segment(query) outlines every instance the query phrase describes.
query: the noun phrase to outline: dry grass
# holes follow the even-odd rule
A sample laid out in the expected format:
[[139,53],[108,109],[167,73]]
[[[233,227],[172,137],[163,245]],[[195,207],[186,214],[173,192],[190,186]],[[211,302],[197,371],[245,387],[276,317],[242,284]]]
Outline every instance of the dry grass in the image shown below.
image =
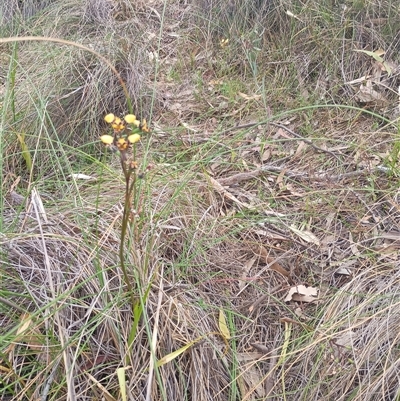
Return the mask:
[[[140,183],[144,200],[138,241],[130,243],[126,261],[143,300],[144,314],[132,346],[128,347],[133,317],[117,257],[124,188],[115,155],[102,155],[95,142],[105,126],[99,123],[104,112],[126,113],[124,95],[114,74],[90,54],[58,46],[29,43],[18,46],[15,94],[9,86],[12,46],[7,47],[0,67],[5,71],[6,85],[2,116],[2,208],[0,314],[2,396],[4,400],[54,400],[119,399],[118,368],[125,368],[129,400],[399,400],[399,375],[399,245],[400,241],[399,134],[393,111],[397,109],[397,37],[392,35],[399,23],[395,3],[366,1],[345,9],[320,2],[303,6],[298,2],[260,2],[264,12],[258,12],[256,1],[136,2],[74,1],[38,6],[30,19],[12,2],[3,2],[2,17],[9,35],[20,33],[10,21],[17,22],[24,35],[52,35],[91,46],[111,61],[124,78],[140,115],[152,117],[153,134],[143,140],[139,160],[154,166]],[[357,93],[360,84],[344,84],[375,71],[371,57],[354,49],[376,50],[380,46],[394,66],[389,78],[385,72],[374,88],[385,96],[385,103],[360,103]],[[290,288],[301,285],[318,289],[319,295],[312,302],[285,300]],[[28,175],[14,132],[25,132],[34,162],[33,172]],[[152,363],[194,341],[193,345],[160,368]],[[222,309],[232,338],[226,342],[220,332],[219,315]],[[70,174],[80,172],[96,178],[89,181],[72,180]],[[227,46],[220,47],[221,37],[230,39]],[[263,31],[260,27],[268,23],[275,30]],[[390,17],[390,24],[383,26],[379,19]],[[286,8],[299,18],[287,16]],[[10,107],[15,97],[16,113]]]

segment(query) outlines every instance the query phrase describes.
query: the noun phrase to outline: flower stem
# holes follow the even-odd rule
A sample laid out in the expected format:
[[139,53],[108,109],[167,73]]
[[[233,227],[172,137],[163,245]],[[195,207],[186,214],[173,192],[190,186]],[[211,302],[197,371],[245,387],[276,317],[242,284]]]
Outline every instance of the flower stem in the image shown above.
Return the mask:
[[[128,289],[131,298],[132,308],[133,309],[136,302],[131,281],[128,274],[125,262],[125,241],[128,228],[129,219],[131,211],[131,196],[135,189],[135,185],[130,185],[130,181],[132,176],[132,172],[128,170],[123,156],[121,153],[121,162],[122,168],[125,178],[125,197],[123,214],[122,221],[120,243],[119,252],[120,264],[123,274],[125,283]],[[134,176],[134,182],[136,177]]]

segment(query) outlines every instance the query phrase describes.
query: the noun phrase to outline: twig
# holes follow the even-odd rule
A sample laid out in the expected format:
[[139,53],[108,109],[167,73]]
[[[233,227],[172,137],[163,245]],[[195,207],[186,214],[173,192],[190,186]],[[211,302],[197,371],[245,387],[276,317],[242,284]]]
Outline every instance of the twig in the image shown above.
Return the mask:
[[221,136],[230,132],[242,129],[255,127],[255,126],[271,124],[272,123],[268,120],[265,120],[267,121],[263,121],[254,123],[249,123],[241,125],[236,125],[238,126],[231,127],[225,130],[218,134]]
[[252,301],[252,300],[244,305],[242,309],[245,314],[246,310],[249,314],[253,313],[256,308],[261,305],[264,305],[265,303],[264,301],[269,298],[274,298],[276,294],[283,291],[287,291],[290,286],[284,286],[283,284],[279,284],[271,289],[266,293],[261,296],[254,301]]
[[335,158],[340,161],[339,157],[331,151],[321,148],[316,145],[310,140],[305,138],[284,125],[279,123],[275,123],[268,120],[254,123],[249,123],[232,127],[225,130],[220,133],[221,136],[230,132],[235,131],[240,129],[251,128],[255,126],[264,125],[268,124],[278,128],[280,128],[286,131],[290,134],[298,138],[316,150],[320,152],[327,153]]
[[305,138],[299,134],[293,131],[284,125],[278,123],[270,122],[271,125],[282,129],[286,131],[290,134],[300,139],[305,143],[309,145],[316,150],[322,152],[326,153],[332,156],[338,160],[340,161],[339,157],[331,151],[323,149],[317,146],[310,140]]
[[21,312],[22,313],[29,313],[25,309],[21,307],[9,300],[2,297],[0,297],[0,303],[2,303]]
[[231,186],[257,177],[266,172],[274,172],[279,174],[282,173],[292,179],[302,181],[312,180],[317,181],[340,181],[347,178],[355,177],[367,174],[380,173],[386,173],[391,172],[389,168],[382,166],[377,166],[372,169],[357,170],[336,175],[331,175],[327,172],[319,173],[314,175],[303,172],[304,173],[299,173],[287,170],[283,167],[272,165],[265,165],[253,171],[243,173],[239,173],[229,177],[218,179],[218,183],[223,186]]
[[[258,277],[260,277],[263,273],[269,269],[271,269],[277,272],[283,276],[285,277],[289,277],[289,272],[288,272],[278,263],[277,262],[286,257],[291,251],[292,250],[288,250],[281,255],[275,258],[265,258],[264,262],[267,264],[253,276],[253,278]],[[250,282],[249,282],[245,284],[245,285],[237,294],[236,296],[239,296],[250,284]],[[261,255],[258,251],[258,257],[262,257],[264,255]]]
[[43,391],[41,397],[40,396],[41,401],[46,401],[48,398],[48,394],[50,390],[51,386],[51,385],[53,382],[59,365],[61,360],[60,356],[55,362],[49,376],[44,384]]
[[[229,177],[224,178],[220,178],[216,181],[222,186],[226,186],[228,187],[239,183],[243,181],[247,181],[256,178],[262,174],[263,170],[260,168],[257,169],[249,172],[239,173]],[[272,171],[276,171],[274,170],[269,170]]]
[[266,377],[265,388],[265,396],[268,397],[270,396],[276,384],[276,367],[278,359],[277,349],[275,348],[276,340],[275,338],[275,343],[273,348],[270,352],[271,357],[270,357],[268,370],[269,372]]

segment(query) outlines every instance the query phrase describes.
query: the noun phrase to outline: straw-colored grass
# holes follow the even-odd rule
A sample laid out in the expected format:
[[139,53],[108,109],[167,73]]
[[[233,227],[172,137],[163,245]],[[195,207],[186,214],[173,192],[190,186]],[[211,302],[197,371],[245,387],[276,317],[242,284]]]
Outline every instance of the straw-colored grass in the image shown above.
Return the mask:
[[[88,0],[18,2],[7,0],[0,5],[1,37],[44,36],[75,42],[94,51],[49,41],[0,42],[1,109],[0,132],[1,163],[0,296],[0,399],[5,400],[123,400],[123,387],[129,400],[308,400],[399,400],[400,216],[398,102],[398,50],[399,5],[390,1],[355,1],[345,6],[330,2],[209,0],[94,1]],[[124,80],[137,116],[150,120],[152,132],[143,137],[138,149],[140,205],[128,231],[124,258],[135,293],[129,294],[118,257],[125,188],[117,154],[104,149],[98,138],[108,129],[102,118],[108,111],[122,116],[129,111],[123,87],[111,64]],[[289,291],[302,285],[318,295],[288,299]],[[139,309],[143,313],[138,323],[134,313]]]

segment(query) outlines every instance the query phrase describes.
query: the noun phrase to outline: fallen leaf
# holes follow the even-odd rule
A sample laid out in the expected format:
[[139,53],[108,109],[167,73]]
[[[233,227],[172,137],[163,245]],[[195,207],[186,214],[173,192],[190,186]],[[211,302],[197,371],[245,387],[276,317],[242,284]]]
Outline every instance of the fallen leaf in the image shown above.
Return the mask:
[[305,230],[300,230],[298,229],[293,225],[292,224],[289,228],[296,234],[301,238],[307,242],[312,243],[313,243],[318,246],[320,246],[320,241],[311,231]]
[[276,132],[274,136],[273,135],[273,139],[277,139],[282,138],[287,139],[291,139],[290,135],[283,129],[279,127]]
[[385,61],[381,63],[380,62],[376,62],[377,67],[383,72],[387,72],[388,76],[390,76],[392,72],[392,67],[393,63],[390,63]]
[[294,157],[296,157],[300,156],[307,147],[307,144],[304,142],[299,142],[299,143],[296,150],[294,154]]
[[335,344],[339,346],[348,348],[349,349],[355,349],[354,344],[356,339],[359,337],[355,331],[347,331],[341,333],[334,343]]
[[93,382],[102,392],[105,400],[108,401],[117,401],[108,391],[96,378],[89,373],[87,372],[85,372],[89,379],[93,381]]
[[288,293],[284,301],[287,302],[291,301],[291,300],[295,301],[304,302],[312,302],[318,299],[318,289],[313,287],[307,287],[303,285],[299,285],[291,288]]
[[263,384],[264,376],[261,371],[256,365],[252,364],[246,364],[243,368],[239,368],[241,373],[238,376],[238,386],[240,390],[243,394],[251,393],[252,398],[242,398],[244,399],[255,400],[253,399],[261,400],[266,399],[266,393]]
[[243,272],[241,276],[241,280],[242,279],[239,283],[239,289],[242,290],[246,284],[246,282],[245,281],[248,276],[248,274],[250,270],[254,264],[257,259],[257,257],[255,256],[246,262],[245,262],[243,266]]
[[365,84],[361,84],[359,88],[359,90],[356,95],[357,100],[362,103],[371,103],[386,104],[389,102],[388,101],[385,97],[385,96],[378,92],[373,88],[373,84],[371,80],[367,80]]
[[379,62],[383,62],[384,61],[382,57],[385,53],[386,52],[381,49],[378,49],[378,50],[374,52],[365,50],[353,50],[356,52],[360,52],[365,54],[373,58],[377,61]]
[[359,78],[355,79],[351,81],[345,82],[345,84],[349,85],[353,85],[357,84],[362,83],[368,80],[373,76],[370,75],[366,75],[368,76],[363,76]]
[[286,173],[286,169],[283,169],[279,174],[276,179],[276,183],[279,187],[282,190],[284,187],[283,180]]
[[171,353],[166,355],[157,361],[157,367],[163,366],[165,364],[175,359],[189,348],[202,339],[204,337],[200,337],[193,341],[192,341],[184,346],[175,351]]
[[122,367],[117,369],[117,374],[122,401],[127,401],[126,385],[126,381],[125,374],[126,369],[130,368],[130,366],[126,367]]
[[351,233],[352,232],[349,232],[349,236],[350,248],[353,254],[353,255],[358,256],[362,255],[358,248],[356,243],[353,241],[353,237]]
[[271,150],[268,146],[264,151],[261,157],[262,162],[264,162],[268,160],[271,156]]
[[347,268],[339,268],[335,273],[342,275],[347,275],[347,276],[351,275],[351,270]]
[[209,181],[212,185],[215,190],[222,196],[227,198],[232,201],[239,206],[251,209],[251,206],[245,203],[240,201],[222,186],[218,181],[214,179],[210,176],[207,176],[207,177]]
[[36,323],[30,314],[25,313],[20,316],[21,323],[17,330],[14,340],[7,348],[4,352],[6,354],[12,352],[18,343],[25,343],[31,349],[35,351],[43,351],[43,346],[40,340],[43,337]]
[[286,13],[289,17],[294,18],[301,22],[304,22],[301,19],[290,11],[288,10],[286,10]]
[[285,187],[285,191],[288,192],[288,195],[300,197],[302,197],[305,195],[301,193],[296,191],[294,185],[290,183],[288,183],[283,187]]
[[72,174],[67,177],[70,178],[81,180],[96,180],[96,178],[94,177],[83,174],[78,173],[76,174]]
[[294,313],[300,318],[304,320],[310,320],[310,318],[306,315],[305,315],[300,307],[296,307],[298,308],[295,308]]
[[259,351],[263,354],[270,354],[272,349],[262,344],[256,343],[251,343],[250,345],[254,348]]
[[248,101],[251,100],[257,100],[261,98],[261,95],[254,95],[250,96],[244,93],[240,92],[238,92],[238,95],[244,99]]
[[174,103],[169,106],[169,110],[172,111],[181,111],[182,109],[182,104],[180,103]]
[[289,275],[289,272],[278,263],[275,260],[275,258],[270,257],[268,252],[265,247],[261,246],[260,246],[258,251],[258,255],[264,259],[264,263],[268,264],[271,269],[278,272],[279,273],[286,277],[290,276]]

